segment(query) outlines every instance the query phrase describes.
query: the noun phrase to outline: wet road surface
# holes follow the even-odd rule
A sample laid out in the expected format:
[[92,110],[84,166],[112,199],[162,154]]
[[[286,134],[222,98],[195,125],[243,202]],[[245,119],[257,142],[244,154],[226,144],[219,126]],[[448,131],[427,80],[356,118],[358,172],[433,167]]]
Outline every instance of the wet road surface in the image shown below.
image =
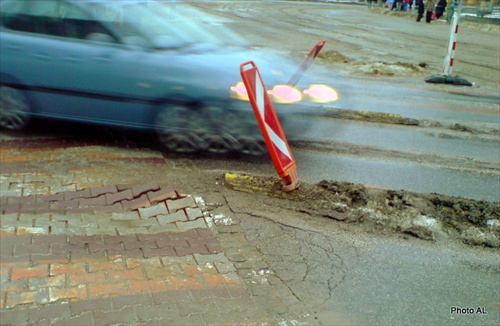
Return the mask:
[[493,176],[489,175],[458,171],[454,171],[433,166],[415,163],[401,163],[384,160],[374,160],[358,158],[327,156],[319,154],[306,153],[300,152],[294,152],[298,162],[303,163],[298,170],[299,176],[306,182],[318,182],[322,180],[334,180],[365,184],[388,189],[402,189],[410,191],[426,193],[437,193],[479,200],[500,201],[500,191],[498,185],[498,175]]

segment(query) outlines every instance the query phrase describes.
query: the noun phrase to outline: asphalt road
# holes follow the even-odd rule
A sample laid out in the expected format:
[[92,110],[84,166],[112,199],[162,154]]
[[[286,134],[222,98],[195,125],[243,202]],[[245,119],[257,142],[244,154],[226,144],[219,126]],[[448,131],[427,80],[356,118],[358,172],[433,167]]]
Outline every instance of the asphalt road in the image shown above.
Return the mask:
[[[500,319],[498,262],[494,252],[444,242],[430,243],[410,238],[382,237],[360,231],[355,227],[290,212],[280,214],[263,200],[260,207],[249,214],[244,213],[248,207],[238,206],[236,196],[229,195],[229,202],[234,212],[243,218],[241,223],[247,231],[248,237],[264,255],[271,268],[284,280],[298,298],[311,309],[312,324],[336,325],[496,325]],[[474,314],[461,314],[451,311],[452,307],[473,308]],[[487,313],[478,313],[478,308]]]

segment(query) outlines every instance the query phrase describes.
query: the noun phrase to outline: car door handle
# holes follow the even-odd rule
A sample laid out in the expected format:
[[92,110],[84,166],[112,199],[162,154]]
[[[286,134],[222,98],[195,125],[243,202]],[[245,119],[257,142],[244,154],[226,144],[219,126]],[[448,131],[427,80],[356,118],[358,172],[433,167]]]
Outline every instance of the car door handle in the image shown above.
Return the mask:
[[82,61],[83,60],[79,57],[70,56],[66,57],[63,57],[63,60],[67,62],[75,64],[77,63],[81,63]]
[[110,55],[108,54],[104,54],[95,57],[96,61],[100,62],[101,63],[107,64],[111,62],[112,60]]
[[50,58],[50,56],[48,54],[44,53],[36,53],[33,55],[35,58],[35,59],[44,61],[48,61]]

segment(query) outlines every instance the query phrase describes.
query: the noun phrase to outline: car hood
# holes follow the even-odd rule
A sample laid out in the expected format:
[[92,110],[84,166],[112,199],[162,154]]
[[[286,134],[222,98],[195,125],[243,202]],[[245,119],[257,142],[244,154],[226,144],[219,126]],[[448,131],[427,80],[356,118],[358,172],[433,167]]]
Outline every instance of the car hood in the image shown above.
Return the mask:
[[[187,46],[175,51],[175,56],[171,51],[159,51],[160,56],[159,60],[164,60],[162,64],[168,66],[169,74],[166,78],[174,78],[177,84],[216,92],[221,91],[228,93],[230,87],[241,81],[240,65],[249,61],[253,61],[258,68],[266,87],[271,88],[275,85],[286,84],[301,64],[286,57],[286,54],[281,54],[270,50],[262,49],[234,47],[218,47],[213,45],[197,44],[191,46]],[[309,81],[304,77],[299,84],[308,85]]]

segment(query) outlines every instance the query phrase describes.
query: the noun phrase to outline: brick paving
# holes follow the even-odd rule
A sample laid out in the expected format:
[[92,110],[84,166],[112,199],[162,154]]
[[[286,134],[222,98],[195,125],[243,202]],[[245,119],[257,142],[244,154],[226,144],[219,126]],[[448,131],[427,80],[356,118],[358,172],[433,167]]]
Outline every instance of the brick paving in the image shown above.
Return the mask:
[[[256,292],[264,293],[269,282],[251,270],[267,270],[257,251],[249,246],[240,227],[206,212],[202,200],[180,191],[152,171],[166,167],[165,159],[155,151],[141,150],[131,151],[120,148],[91,145],[84,147],[79,142],[48,139],[42,140],[15,140],[0,140],[0,249],[0,321],[2,325],[90,325],[143,324],[160,325],[261,324],[267,320],[255,299]],[[280,309],[270,303],[270,309]]]
[[[198,299],[212,300],[214,295],[220,300],[238,300],[246,305],[253,303],[250,297],[243,298],[245,293],[235,288],[241,287],[233,265],[223,253],[223,248],[207,225],[202,211],[192,196],[180,194],[170,186],[160,186],[153,183],[132,186],[114,185],[46,195],[31,195],[18,197],[2,196],[1,237],[1,297],[0,306],[3,324],[47,323],[54,324],[118,323],[166,322],[186,318],[194,323],[207,321],[186,311],[185,305],[197,306]],[[176,299],[182,291],[186,291],[184,302]],[[102,207],[113,207],[107,214],[102,214]],[[149,313],[140,312],[138,307],[148,307]],[[148,195],[153,192],[154,203],[150,203]],[[197,208],[196,213],[186,213],[187,209]],[[49,206],[34,206],[35,203],[49,203]],[[123,313],[123,309],[129,306],[135,308]],[[109,200],[93,200],[104,197]],[[66,204],[76,201],[75,205]]]

